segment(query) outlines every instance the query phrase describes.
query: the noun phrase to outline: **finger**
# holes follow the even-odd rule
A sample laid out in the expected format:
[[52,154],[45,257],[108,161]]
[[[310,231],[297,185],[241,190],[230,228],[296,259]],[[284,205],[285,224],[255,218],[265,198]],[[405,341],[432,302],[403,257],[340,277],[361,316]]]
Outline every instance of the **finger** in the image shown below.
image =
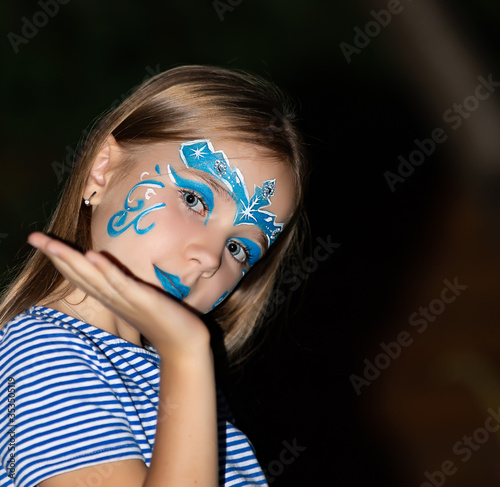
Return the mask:
[[72,247],[64,242],[49,236],[40,232],[36,232],[29,235],[28,239],[28,243],[42,252],[49,257],[54,256],[60,257],[64,259],[75,258],[83,255],[80,251],[76,250]]
[[183,347],[192,342],[193,330],[199,337],[201,328],[205,333],[204,324],[189,310],[172,298],[149,284],[145,284],[127,275],[103,254],[93,251],[83,254],[64,243],[40,233],[30,235],[29,242],[47,256],[66,279],[100,302],[107,308],[133,326],[153,343],[166,346],[173,339],[173,343],[182,344]]
[[85,255],[62,242],[52,238],[42,233],[34,233],[28,238],[29,243],[44,253],[64,277],[109,308],[123,316],[124,314],[131,315],[131,302],[139,303],[141,299],[145,299],[144,290],[141,290],[138,282],[129,277],[104,255],[94,251],[88,251]]
[[134,286],[137,282],[136,280],[128,276],[114,263],[104,255],[98,252],[90,250],[85,255],[85,256],[103,276],[116,293],[121,294],[126,293],[130,286]]
[[[110,300],[107,306],[127,321],[132,324],[150,339],[155,337],[154,332],[165,326],[168,328],[168,322],[186,324],[194,318],[194,314],[189,310],[177,302],[174,298],[150,284],[143,283],[125,274],[104,255],[93,251],[87,251],[86,256],[102,273],[117,293],[118,301]],[[124,306],[119,302],[124,299],[129,306]],[[156,323],[155,330],[151,330],[152,323]],[[176,325],[176,334],[180,334],[180,329]]]
[[80,288],[85,292],[102,301],[114,293],[113,288],[108,281],[97,268],[85,255],[62,242],[40,233],[30,235],[28,242],[45,254],[64,277]]
[[[145,310],[157,310],[164,306],[179,306],[174,299],[153,286],[142,282],[128,275],[124,272],[103,254],[93,251],[87,251],[86,256],[95,266],[101,273],[113,290],[113,294],[108,303],[110,307],[117,305],[116,311],[123,315],[128,312],[126,318],[135,320],[139,318],[139,321],[145,317]],[[123,306],[122,301],[128,304],[128,306]]]
[[51,242],[55,242],[55,240],[44,234],[40,232],[34,232],[28,236],[28,243],[41,251],[45,254],[56,255],[57,253],[55,245],[51,245],[50,246]]

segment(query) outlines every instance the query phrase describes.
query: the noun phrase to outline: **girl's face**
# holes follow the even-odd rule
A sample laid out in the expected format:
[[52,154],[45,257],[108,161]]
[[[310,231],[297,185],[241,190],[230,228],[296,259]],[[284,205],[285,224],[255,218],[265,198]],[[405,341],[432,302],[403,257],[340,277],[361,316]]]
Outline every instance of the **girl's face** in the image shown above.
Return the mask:
[[[245,274],[266,252],[290,217],[294,196],[294,188],[289,172],[284,164],[262,157],[253,146],[226,140],[216,141],[199,140],[180,143],[169,142],[154,144],[140,152],[137,162],[126,176],[113,177],[102,187],[98,203],[94,208],[92,223],[93,249],[99,251],[106,251],[128,268],[138,278],[161,288],[199,312],[206,313],[226,297]],[[115,154],[113,164],[118,168],[121,155]]]

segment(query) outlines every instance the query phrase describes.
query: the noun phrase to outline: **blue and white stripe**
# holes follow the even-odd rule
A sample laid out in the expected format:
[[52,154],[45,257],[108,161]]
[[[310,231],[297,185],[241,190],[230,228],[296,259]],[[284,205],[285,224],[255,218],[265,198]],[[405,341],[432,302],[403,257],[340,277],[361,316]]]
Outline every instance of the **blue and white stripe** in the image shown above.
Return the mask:
[[[151,459],[157,418],[159,379],[159,357],[152,347],[142,348],[60,312],[44,307],[34,307],[9,322],[0,332],[0,404],[7,404],[8,377],[15,377],[15,460],[16,474],[13,482],[7,475],[6,467],[12,451],[8,450],[10,424],[7,414],[0,415],[0,487],[35,487],[43,480],[64,472],[117,460],[142,459],[148,467]],[[230,487],[268,485],[248,438],[229,422],[231,418],[222,396],[218,393],[219,411],[219,443],[220,485]]]

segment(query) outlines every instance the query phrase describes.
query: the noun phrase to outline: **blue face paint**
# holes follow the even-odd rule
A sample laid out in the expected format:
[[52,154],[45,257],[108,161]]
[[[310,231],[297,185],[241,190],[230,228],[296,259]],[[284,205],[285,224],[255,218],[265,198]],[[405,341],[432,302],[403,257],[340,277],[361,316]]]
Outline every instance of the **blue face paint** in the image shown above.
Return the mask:
[[193,191],[201,197],[208,208],[208,214],[204,224],[206,224],[214,207],[214,196],[212,191],[209,186],[203,183],[193,180],[189,179],[185,179],[178,175],[172,167],[168,164],[168,170],[169,176],[172,181],[177,187]]
[[179,277],[161,270],[158,267],[154,266],[155,271],[156,275],[165,291],[166,291],[173,296],[181,300],[187,297],[190,292],[190,287],[183,285]]
[[276,215],[263,209],[271,204],[270,198],[275,194],[275,180],[265,181],[261,187],[256,187],[253,196],[249,197],[243,176],[238,168],[231,168],[228,160],[223,151],[215,152],[210,140],[199,140],[181,144],[180,155],[182,160],[186,167],[202,170],[215,177],[225,185],[236,204],[236,213],[233,225],[250,224],[255,225],[263,231],[269,246],[273,243],[283,229],[283,223],[275,223]]
[[261,256],[261,249],[256,243],[249,239],[240,237],[231,240],[238,242],[241,242],[246,249],[248,253],[248,258],[247,262],[249,266],[253,266],[257,262]]
[[[130,190],[124,203],[124,210],[115,213],[109,220],[107,228],[108,234],[112,237],[117,237],[133,225],[136,233],[141,235],[147,233],[154,227],[154,223],[145,228],[139,228],[140,221],[147,215],[152,212],[160,209],[166,206],[165,203],[159,203],[143,210],[145,203],[144,199],[139,199],[135,201],[136,205],[132,206],[131,196],[137,188],[147,186],[148,188],[145,194],[145,198],[149,199],[151,193],[155,194],[153,188],[165,188],[164,184],[153,180],[146,180],[137,184]],[[140,212],[133,220],[126,224],[127,217],[131,213],[135,213]]]
[[226,290],[216,302],[213,306],[212,309],[213,310],[215,308],[228,296],[229,292],[227,291]]

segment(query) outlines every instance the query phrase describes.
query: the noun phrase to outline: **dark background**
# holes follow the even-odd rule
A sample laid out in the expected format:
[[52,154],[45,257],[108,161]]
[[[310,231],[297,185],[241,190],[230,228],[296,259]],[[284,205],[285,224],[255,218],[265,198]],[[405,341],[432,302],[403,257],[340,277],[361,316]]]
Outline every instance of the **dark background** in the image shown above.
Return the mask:
[[[384,171],[397,171],[398,156],[414,150],[414,138],[427,138],[435,127],[445,127],[441,115],[452,103],[429,103],[412,66],[412,52],[402,26],[414,6],[405,3],[405,10],[348,63],[338,44],[353,41],[355,26],[364,27],[373,8],[384,8],[390,2],[328,2],[317,0],[220,1],[220,13],[211,1],[194,0],[154,2],[70,0],[25,43],[14,49],[8,33],[22,34],[23,24],[41,10],[40,3],[19,0],[0,6],[1,63],[0,228],[0,265],[3,272],[18,263],[27,250],[26,237],[32,231],[42,229],[58,198],[82,132],[101,112],[118,103],[132,87],[151,75],[183,63],[215,64],[254,71],[275,81],[296,100],[314,169],[308,195],[312,249],[328,238],[341,246],[312,272],[301,290],[291,293],[295,306],[269,327],[263,347],[233,376],[234,388],[230,398],[237,418],[257,449],[259,458],[275,486],[332,485],[419,485],[425,481],[424,471],[437,471],[444,460],[452,457],[452,443],[485,422],[486,410],[462,391],[473,406],[449,424],[447,413],[463,402],[459,393],[443,406],[418,402],[422,395],[401,389],[397,384],[409,384],[430,361],[427,347],[416,343],[358,396],[350,381],[351,373],[362,377],[365,359],[377,356],[380,341],[390,342],[408,326],[408,315],[440,294],[443,279],[462,275],[463,254],[477,267],[474,259],[496,254],[497,242],[489,233],[485,238],[490,253],[462,248],[468,228],[454,227],[455,237],[444,241],[442,230],[450,221],[465,222],[455,204],[470,190],[454,167],[453,142],[441,146],[393,193],[384,178]],[[446,16],[464,27],[457,36],[463,46],[485,54],[473,75],[498,73],[500,4],[490,0],[445,2]],[[446,479],[447,485],[467,485],[467,469],[492,466],[474,485],[498,485],[498,438],[493,435],[466,467]],[[445,413],[426,432],[411,431],[412,418],[430,417],[440,406]],[[458,255],[453,265],[432,275],[437,249],[448,255],[451,248]],[[496,269],[486,266],[476,280],[496,290]],[[287,444],[303,448],[290,464],[280,463],[280,455]],[[477,335],[477,319],[464,323],[464,342]],[[498,310],[489,310],[489,333],[496,329]],[[435,389],[421,376],[414,379],[424,393]],[[495,293],[478,306],[482,311],[494,300]],[[390,412],[400,398],[399,420]],[[441,339],[448,344],[454,335],[452,327]],[[440,342],[430,331],[425,333],[429,344]],[[480,206],[477,214],[495,228]],[[389,371],[403,382],[388,383]],[[488,356],[497,357],[494,346]],[[453,98],[460,102],[468,93]],[[495,372],[500,362],[494,357]]]

